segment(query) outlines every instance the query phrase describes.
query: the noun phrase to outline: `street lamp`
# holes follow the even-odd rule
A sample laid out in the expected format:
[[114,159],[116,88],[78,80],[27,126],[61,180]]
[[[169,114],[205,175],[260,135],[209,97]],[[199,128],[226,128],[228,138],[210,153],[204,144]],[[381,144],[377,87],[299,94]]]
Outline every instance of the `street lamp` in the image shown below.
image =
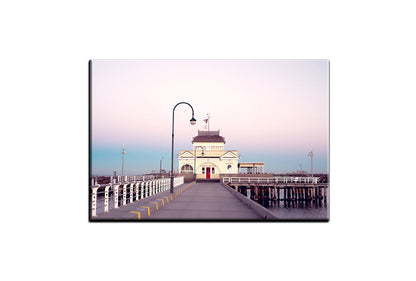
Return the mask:
[[160,168],[159,177],[161,177],[161,174],[162,162],[163,157],[160,157]]
[[170,180],[170,193],[173,193],[173,165],[174,147],[174,115],[176,107],[180,104],[186,104],[190,106],[192,110],[192,118],[190,119],[190,123],[191,125],[195,125],[196,124],[196,120],[194,117],[194,112],[193,108],[189,103],[185,102],[180,102],[174,106],[172,113],[172,142],[171,161],[171,173]]
[[312,151],[308,153],[308,156],[312,157],[311,158],[311,175],[313,178],[313,151]]
[[126,151],[125,153],[124,147],[124,143],[122,146],[122,181],[124,181],[124,155],[128,153]]
[[204,154],[204,148],[201,146],[194,146],[194,181],[196,181],[196,148],[200,147],[202,150],[202,157]]

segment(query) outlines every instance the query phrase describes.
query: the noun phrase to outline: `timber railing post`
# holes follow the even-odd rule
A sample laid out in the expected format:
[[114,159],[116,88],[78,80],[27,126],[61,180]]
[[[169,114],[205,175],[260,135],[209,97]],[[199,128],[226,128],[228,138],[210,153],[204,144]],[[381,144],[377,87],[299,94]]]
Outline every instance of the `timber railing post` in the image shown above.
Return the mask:
[[136,201],[139,200],[139,183],[137,183],[135,184],[136,190]]
[[127,191],[127,184],[123,184],[123,205],[126,205],[127,203],[127,193],[126,195]]
[[130,184],[130,199],[129,203],[132,203],[133,202],[134,188],[134,184]]
[[110,189],[112,184],[110,184],[105,187],[105,192],[104,207],[104,212],[108,212],[109,210],[109,189]]
[[142,182],[140,183],[141,193],[141,197],[139,198],[143,199],[145,194],[144,195],[145,190],[144,185],[146,183]]
[[91,216],[93,217],[97,216],[96,210],[97,206],[97,191],[99,187],[100,186],[94,186],[92,187],[91,202]]
[[150,195],[149,181],[146,181],[146,197],[149,197]]
[[118,208],[118,194],[119,184],[115,184],[114,186],[113,184],[113,189],[114,203],[114,207],[115,209]]

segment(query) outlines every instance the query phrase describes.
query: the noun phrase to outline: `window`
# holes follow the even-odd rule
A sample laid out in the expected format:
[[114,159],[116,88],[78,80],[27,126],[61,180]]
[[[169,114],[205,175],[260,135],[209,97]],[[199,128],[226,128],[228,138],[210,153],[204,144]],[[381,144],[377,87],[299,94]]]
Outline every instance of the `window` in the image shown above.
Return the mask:
[[205,174],[205,167],[202,167],[202,174]]
[[211,169],[211,173],[214,174],[215,174],[215,168],[213,166]]
[[232,169],[232,165],[228,164],[230,165],[227,165],[227,173],[231,173]]

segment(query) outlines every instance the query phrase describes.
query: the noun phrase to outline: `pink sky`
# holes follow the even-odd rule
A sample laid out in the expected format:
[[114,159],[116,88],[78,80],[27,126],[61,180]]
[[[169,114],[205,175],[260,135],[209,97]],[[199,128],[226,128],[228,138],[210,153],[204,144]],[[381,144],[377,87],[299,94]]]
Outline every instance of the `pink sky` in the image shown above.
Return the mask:
[[197,129],[203,129],[203,120],[208,112],[211,116],[210,130],[220,130],[227,142],[226,149],[238,149],[241,153],[245,150],[264,152],[305,153],[311,149],[319,153],[324,153],[327,159],[328,141],[329,103],[328,82],[329,62],[325,60],[94,60],[92,66],[92,145],[102,147],[119,146],[124,143],[134,149],[141,147],[169,147],[171,139],[171,122],[173,105],[184,100],[193,106],[198,123],[194,126],[190,126],[191,109],[185,105],[178,106],[175,112],[175,150],[192,148],[191,140]]

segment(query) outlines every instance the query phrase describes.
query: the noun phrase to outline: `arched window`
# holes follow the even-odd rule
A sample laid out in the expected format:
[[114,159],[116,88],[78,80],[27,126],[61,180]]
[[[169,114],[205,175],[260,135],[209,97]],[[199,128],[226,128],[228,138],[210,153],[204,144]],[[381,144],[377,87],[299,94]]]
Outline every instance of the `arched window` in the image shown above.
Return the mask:
[[227,173],[231,173],[232,171],[232,165],[228,164],[230,165],[227,165]]
[[187,164],[186,164],[182,166],[181,169],[181,173],[193,173],[193,169],[191,165]]
[[205,174],[205,167],[202,167],[202,174]]

